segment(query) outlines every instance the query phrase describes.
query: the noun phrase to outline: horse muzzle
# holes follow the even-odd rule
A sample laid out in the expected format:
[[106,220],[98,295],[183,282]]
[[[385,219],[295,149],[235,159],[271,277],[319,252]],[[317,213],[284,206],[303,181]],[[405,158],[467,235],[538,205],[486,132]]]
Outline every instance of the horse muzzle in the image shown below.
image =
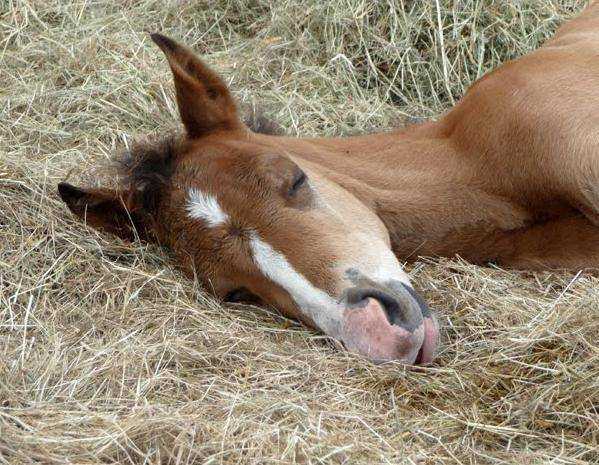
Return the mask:
[[345,292],[342,302],[344,307],[342,329],[340,339],[348,350],[362,355],[377,363],[392,361],[400,361],[407,364],[429,365],[433,360],[439,343],[439,327],[436,319],[422,298],[409,286],[400,283],[383,290],[376,288],[351,288]]

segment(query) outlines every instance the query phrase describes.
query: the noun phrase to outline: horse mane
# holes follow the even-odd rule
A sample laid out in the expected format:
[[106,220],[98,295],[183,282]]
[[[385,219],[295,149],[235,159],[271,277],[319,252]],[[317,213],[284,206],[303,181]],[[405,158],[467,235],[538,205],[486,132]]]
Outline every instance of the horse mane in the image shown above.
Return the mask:
[[245,109],[243,119],[246,126],[255,133],[270,135],[283,135],[284,131],[280,125],[271,119],[267,117],[261,109],[252,106]]

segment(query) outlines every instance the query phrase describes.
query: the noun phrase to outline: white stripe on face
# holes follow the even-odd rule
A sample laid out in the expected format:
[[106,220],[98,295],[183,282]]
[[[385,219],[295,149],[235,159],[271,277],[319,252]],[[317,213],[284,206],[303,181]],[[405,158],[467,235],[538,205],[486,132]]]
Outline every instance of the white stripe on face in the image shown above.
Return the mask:
[[255,232],[251,237],[250,244],[254,261],[264,275],[287,291],[298,306],[323,332],[334,337],[340,334],[340,328],[342,317],[342,310],[339,304],[325,292],[315,287],[301,274],[296,271],[283,255],[276,251],[268,244],[260,239]]
[[186,208],[189,216],[194,219],[199,219],[205,221],[209,227],[215,227],[223,224],[229,220],[228,215],[223,211],[215,197],[209,194],[207,194],[196,188],[190,188],[188,191],[188,198]]

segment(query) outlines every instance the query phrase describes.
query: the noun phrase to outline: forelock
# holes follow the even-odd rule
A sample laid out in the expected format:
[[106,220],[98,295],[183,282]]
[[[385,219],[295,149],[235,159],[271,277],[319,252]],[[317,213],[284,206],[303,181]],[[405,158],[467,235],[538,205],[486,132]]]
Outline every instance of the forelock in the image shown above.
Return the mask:
[[116,160],[117,168],[121,184],[124,189],[129,189],[140,194],[142,207],[147,210],[154,208],[158,200],[161,191],[170,181],[173,173],[177,157],[181,153],[185,138],[176,134],[171,134],[160,139],[147,140],[135,143],[130,150],[125,152]]

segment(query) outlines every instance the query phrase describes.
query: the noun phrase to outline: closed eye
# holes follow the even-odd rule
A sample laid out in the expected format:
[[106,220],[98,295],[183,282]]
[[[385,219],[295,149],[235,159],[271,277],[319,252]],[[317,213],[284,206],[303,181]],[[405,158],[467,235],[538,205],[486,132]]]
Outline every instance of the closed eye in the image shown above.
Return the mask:
[[307,179],[307,178],[306,174],[302,171],[300,171],[296,176],[288,192],[289,197],[293,197],[302,186],[306,183]]

